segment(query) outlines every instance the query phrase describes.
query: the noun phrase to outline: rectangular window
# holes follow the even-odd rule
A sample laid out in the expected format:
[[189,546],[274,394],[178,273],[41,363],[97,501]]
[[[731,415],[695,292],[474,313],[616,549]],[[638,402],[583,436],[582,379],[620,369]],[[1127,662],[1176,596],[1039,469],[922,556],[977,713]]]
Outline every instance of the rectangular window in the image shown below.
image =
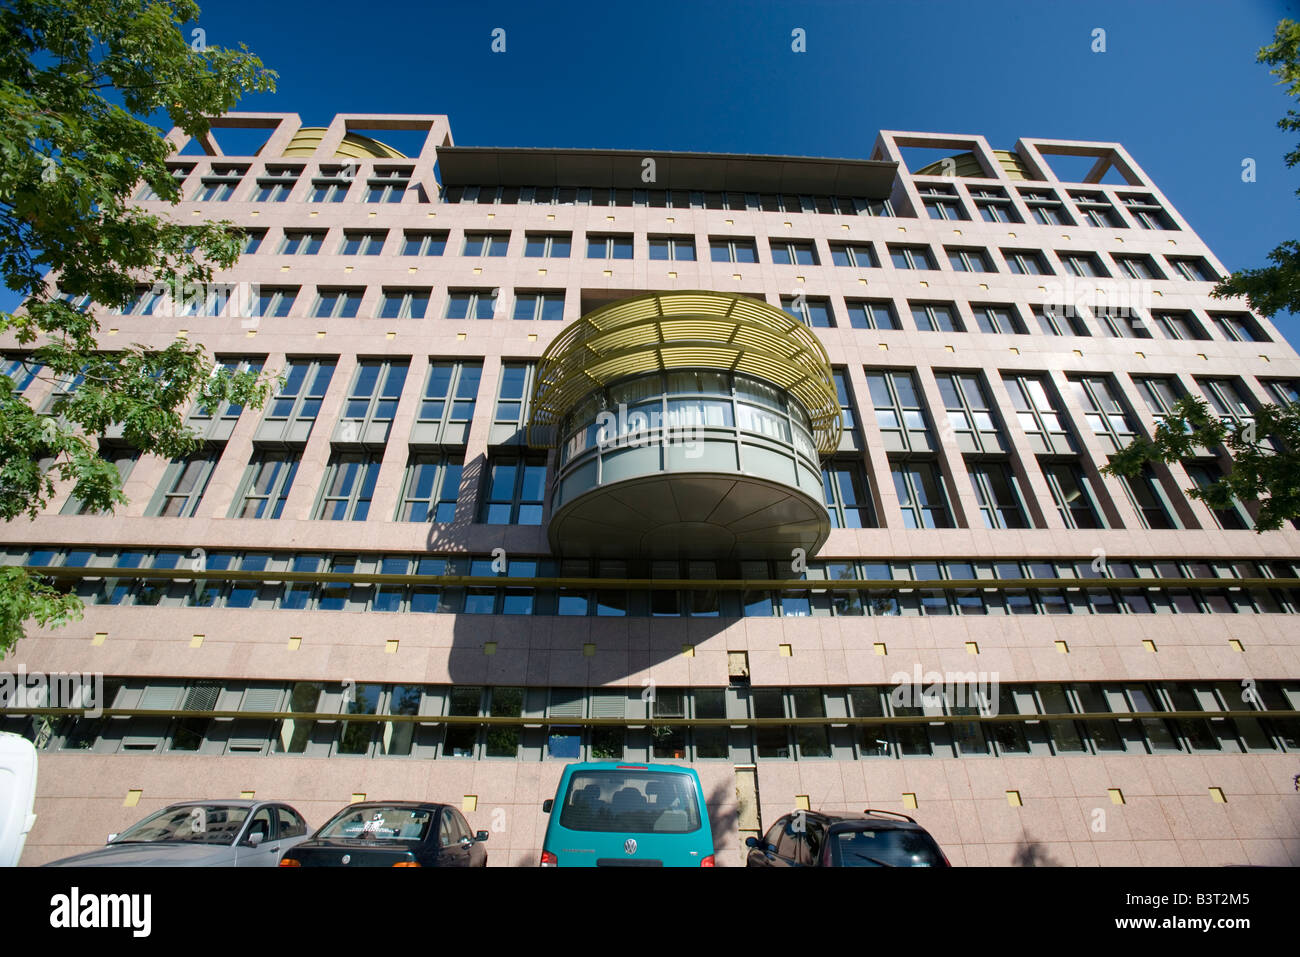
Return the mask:
[[879,268],[880,264],[872,244],[868,243],[831,243],[830,247],[833,265],[860,269],[873,268]]
[[1153,196],[1146,194],[1120,194],[1119,198],[1125,209],[1140,227],[1145,229],[1162,230],[1178,229],[1173,220]]
[[1048,275],[1052,274],[1040,252],[1034,250],[1018,249],[1000,249],[1010,273],[1020,275]]
[[649,259],[654,260],[683,261],[695,261],[696,257],[695,250],[694,238],[689,236],[652,236],[648,236]]
[[1083,409],[1085,418],[1089,426],[1108,453],[1116,452],[1128,445],[1136,436],[1135,428],[1117,390],[1107,376],[1076,376],[1069,379],[1076,400]]
[[370,359],[359,361],[335,436],[335,441],[370,443],[376,441],[374,426],[380,426],[385,441],[388,427],[394,417],[409,368],[409,362]]
[[779,265],[819,265],[819,261],[814,244],[811,240],[769,240],[770,249],[773,263]]
[[311,180],[312,189],[308,196],[308,201],[314,203],[338,203],[344,201],[355,177],[355,166],[327,166],[321,166],[320,173]]
[[404,234],[401,255],[406,256],[440,256],[444,253],[448,236],[448,231],[434,231],[406,230]]
[[532,292],[516,291],[513,318],[517,320],[537,320],[560,321],[564,316],[564,291]]
[[[289,360],[285,370],[286,381],[284,386],[268,404],[265,419],[265,423],[281,423],[285,426],[284,437],[295,430],[288,428],[291,424],[301,423],[303,427],[296,430],[302,433],[298,441],[306,442],[335,369],[335,359],[316,360],[300,358]],[[277,438],[283,433],[277,432]]]
[[572,239],[571,233],[546,233],[526,232],[524,256],[531,258],[569,258],[571,249]]
[[42,368],[42,364],[24,356],[2,356],[0,360],[0,373],[11,379],[16,393],[22,393],[36,378]]
[[1150,256],[1134,254],[1124,255],[1111,253],[1111,257],[1127,278],[1137,280],[1161,280],[1165,278]]
[[298,294],[300,287],[285,287],[263,286],[258,285],[257,290],[257,297],[254,306],[254,317],[283,317],[288,316]]
[[279,256],[314,256],[321,251],[321,243],[325,243],[325,230],[285,229],[285,237],[279,243]]
[[480,363],[464,363],[447,360],[438,360],[431,362],[411,439],[412,443],[463,445],[467,440],[469,429],[474,413],[482,368]]
[[887,300],[846,300],[851,327],[861,329],[898,330],[900,326],[892,301]]
[[[1209,509],[1220,528],[1232,530],[1244,530],[1254,526],[1248,514],[1239,501],[1234,500],[1233,507],[1226,509]],[[1223,473],[1217,464],[1208,462],[1184,462],[1183,467],[1196,486],[1202,489],[1223,479]]]
[[629,260],[633,258],[633,238],[631,234],[587,234],[587,259]]
[[1278,405],[1286,405],[1291,403],[1300,402],[1300,380],[1260,380],[1273,402]]
[[986,273],[994,271],[990,259],[986,250],[980,248],[958,247],[945,247],[953,271],[964,272]]
[[1234,419],[1239,424],[1244,425],[1254,420],[1254,404],[1235,380],[1224,378],[1206,378],[1196,380],[1216,416]]
[[1078,277],[1091,277],[1108,278],[1109,274],[1096,255],[1089,253],[1077,253],[1057,251],[1058,256],[1062,263],[1066,274]]
[[1059,513],[1067,527],[1073,529],[1099,529],[1105,527],[1095,502],[1090,482],[1078,464],[1065,462],[1051,463],[1043,460],[1041,466]]
[[493,319],[496,310],[497,298],[496,289],[465,289],[461,290],[449,290],[445,318],[452,319]]
[[364,521],[367,517],[382,458],[381,454],[358,451],[334,451],[331,456],[325,474],[319,501],[314,518],[320,520]]
[[1164,494],[1149,465],[1144,465],[1140,474],[1132,476],[1124,476],[1122,482],[1129,499],[1146,529],[1174,529],[1179,527],[1167,505]]
[[961,452],[997,454],[1008,451],[1008,445],[990,403],[979,373],[973,372],[936,372],[936,383],[943,399],[949,426]]
[[1124,224],[1117,212],[1104,194],[1090,191],[1068,191],[1073,200],[1083,222],[1088,225],[1100,228],[1123,228]]
[[233,195],[236,188],[248,170],[248,166],[227,166],[214,164],[209,173],[201,178],[199,188],[193,197],[193,201],[228,201]]
[[930,219],[940,220],[968,220],[969,216],[957,196],[955,187],[947,184],[918,185],[922,200]]
[[311,316],[321,318],[351,318],[356,316],[364,293],[364,288],[327,288],[318,287],[316,301]]
[[299,166],[268,166],[262,176],[258,177],[255,190],[250,199],[255,202],[283,202],[287,200],[303,169]]
[[367,191],[364,202],[371,203],[400,203],[409,185],[412,171],[410,167],[397,167],[391,168],[375,169],[367,180]]
[[382,292],[377,318],[414,318],[421,319],[425,317],[431,292],[431,288],[397,288],[385,287]]
[[338,253],[344,255],[359,255],[376,256],[381,254],[387,235],[387,230],[373,231],[366,231],[346,230],[343,235],[343,240]]
[[994,462],[968,462],[967,466],[985,529],[1023,529],[1031,527],[1024,508],[1017,481],[1013,471],[1006,463]]
[[1035,223],[1046,225],[1069,226],[1076,225],[1065,209],[1063,203],[1053,190],[1035,190],[1021,189],[1020,195],[1028,207]]
[[1025,334],[1026,330],[1015,307],[1010,305],[989,305],[972,303],[971,308],[980,332],[996,334]]
[[832,460],[822,467],[825,503],[830,514],[832,528],[868,528],[876,526],[868,479],[862,462],[853,460]]
[[1226,340],[1237,342],[1271,342],[1270,338],[1265,334],[1257,321],[1247,313],[1211,313],[1210,316],[1215,326]]
[[782,310],[812,328],[828,328],[836,326],[828,299],[807,297],[801,295],[796,297],[786,296],[781,297]]
[[396,519],[405,522],[422,522],[449,523],[454,520],[463,467],[463,454],[452,455],[440,453],[413,453],[408,462]]
[[496,258],[506,256],[509,240],[509,232],[466,232],[462,254],[466,256],[483,256]]
[[281,517],[285,503],[292,487],[301,456],[301,452],[271,451],[255,452],[246,470],[239,494],[232,505],[230,518],[277,519]]
[[942,476],[935,462],[891,462],[890,466],[905,528],[949,528],[954,527],[948,506]]
[[937,268],[932,252],[928,246],[888,244],[888,249],[894,268],[908,270],[933,270]]
[[199,506],[213,471],[220,457],[220,451],[203,451],[181,459],[174,459],[168,466],[159,489],[147,513],[152,516],[175,517],[191,517]]
[[1166,260],[1172,269],[1174,275],[1183,280],[1194,282],[1217,282],[1219,277],[1203,257],[1182,257],[1166,256]]
[[914,303],[909,303],[914,323],[919,331],[965,332],[964,326],[957,314],[954,303]]
[[546,456],[507,454],[492,454],[489,458],[485,472],[485,480],[479,519],[484,524],[519,525],[540,525],[542,520],[546,473]]
[[527,421],[535,367],[532,362],[504,362],[502,366],[489,444],[499,444],[518,440]]
[[1176,340],[1207,340],[1211,337],[1206,333],[1194,315],[1188,311],[1160,311],[1151,313],[1155,323],[1166,338]]
[[1077,445],[1062,413],[1049,393],[1046,381],[1041,375],[1004,375],[1004,380],[1016,411],[1019,424],[1028,437],[1035,452],[1040,453],[1073,454],[1077,452]]
[[886,450],[890,452],[929,452],[934,450],[933,438],[918,387],[912,373],[905,371],[869,371],[866,377],[877,421]]
[[743,237],[710,237],[710,254],[712,262],[727,262],[753,264],[758,262],[756,246],[753,238]]
[[998,223],[1020,223],[1021,219],[1011,201],[1003,190],[989,187],[971,188],[971,195],[983,221]]
[[[1032,311],[1039,330],[1045,334],[1055,336],[1089,336],[1089,331],[1077,313],[1071,315],[1067,314],[1067,309],[1057,305],[1032,306]],[[1071,307],[1068,312],[1075,312]]]
[[1159,420],[1171,414],[1174,406],[1183,396],[1181,388],[1172,377],[1151,377],[1133,376],[1133,381],[1152,415]]

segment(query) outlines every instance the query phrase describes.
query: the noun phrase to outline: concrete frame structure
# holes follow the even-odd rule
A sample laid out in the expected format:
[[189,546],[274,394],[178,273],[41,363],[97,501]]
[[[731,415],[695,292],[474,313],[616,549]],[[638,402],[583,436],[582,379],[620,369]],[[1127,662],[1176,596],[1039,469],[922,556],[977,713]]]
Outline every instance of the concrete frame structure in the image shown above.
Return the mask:
[[[92,567],[122,550],[346,553],[364,561],[390,554],[550,559],[545,526],[479,522],[489,457],[509,444],[494,441],[494,403],[505,362],[535,362],[562,328],[599,305],[648,291],[703,290],[746,293],[776,305],[800,292],[827,300],[837,325],[815,330],[847,388],[859,438],[837,454],[862,469],[877,527],[833,529],[816,561],[1056,563],[1055,569],[1093,562],[1223,562],[1248,579],[1300,568],[1300,532],[1222,528],[1208,508],[1178,492],[1193,481],[1180,465],[1158,475],[1180,528],[1148,528],[1119,482],[1095,471],[1111,451],[1091,428],[1070,376],[1106,376],[1137,430],[1149,434],[1157,423],[1132,377],[1164,375],[1195,396],[1204,378],[1232,379],[1253,403],[1273,402],[1266,380],[1300,381],[1300,358],[1267,320],[1207,297],[1213,283],[1180,279],[1168,256],[1196,258],[1218,275],[1226,270],[1121,144],[1023,138],[1015,144],[1016,171],[981,136],[880,132],[862,180],[888,181],[892,215],[725,208],[440,201],[438,151],[455,152],[446,116],[337,116],[325,131],[301,136],[297,115],[236,114],[221,119],[202,156],[182,154],[187,139],[172,131],[184,197],[173,216],[226,218],[266,236],[224,281],[301,288],[288,317],[103,315],[103,339],[162,347],[181,335],[220,357],[258,356],[267,370],[299,357],[334,356],[338,361],[278,520],[231,519],[264,414],[246,410],[233,425],[192,516],[147,515],[170,465],[142,455],[125,482],[130,504],[113,516],[50,513],[0,528],[5,562],[25,563],[40,549],[102,549]],[[757,689],[821,688],[830,757],[802,757],[796,732],[786,732],[790,757],[768,759],[741,745],[751,726],[728,710],[728,758],[694,760],[709,795],[722,866],[742,863],[742,840],[800,804],[828,811],[881,807],[916,815],[958,865],[1009,864],[1035,858],[1065,864],[1300,864],[1295,715],[1300,699],[1296,588],[1258,586],[1282,604],[1229,614],[1173,613],[1099,615],[1080,595],[1056,581],[1072,614],[963,615],[950,594],[950,614],[726,616],[642,616],[432,615],[260,607],[89,604],[83,621],[27,637],[7,663],[30,671],[96,673],[141,683],[210,681],[625,690],[627,742],[647,740],[631,710],[644,688],[729,689],[728,707]],[[178,717],[136,754],[110,734],[74,751],[62,726],[22,716],[12,705],[0,728],[43,736],[36,822],[23,864],[76,854],[167,802],[252,793],[293,803],[315,827],[356,795],[462,803],[472,828],[490,828],[492,864],[536,864],[549,798],[565,760],[545,755],[563,713],[521,714],[516,723],[546,736],[537,759],[450,756],[430,736],[427,757],[382,755],[377,735],[364,756],[335,753],[272,754],[285,717],[275,718],[260,754],[203,744],[196,753],[175,750]],[[862,714],[834,714],[834,689],[895,687],[897,673],[993,673],[1004,686],[1068,683],[1199,690],[1251,680],[1270,685],[1268,748],[1196,748],[1176,730],[1176,748],[1157,748],[1126,718],[1123,750],[1062,755],[1052,743],[1007,755],[989,738],[987,755],[959,755],[955,737],[946,738],[951,756],[865,756],[858,735]],[[482,363],[451,522],[395,521],[431,361]],[[1083,335],[1041,335],[1031,307],[1048,302],[1066,273],[1061,253],[1091,253],[1113,277],[1123,275],[1113,253],[1148,256],[1165,278],[1141,281],[1155,311],[1191,312],[1207,339],[1163,338],[1145,307],[1152,338],[1108,334],[1104,316],[1082,310]],[[331,455],[355,445],[337,429],[359,359],[401,359],[411,364],[383,442],[357,445],[382,456],[366,522],[313,519]],[[1031,529],[986,529],[959,436],[949,427],[936,370],[979,370],[1018,485]],[[1025,430],[1005,376],[1039,374],[1077,446],[1076,460],[1096,491],[1104,529],[1070,528],[1038,463],[1041,453]],[[930,435],[930,452],[892,448],[872,412],[871,372],[910,371]],[[443,318],[450,290],[563,292],[563,322]],[[941,469],[954,528],[906,528],[891,466],[920,457]],[[650,189],[708,190],[725,157],[690,163],[652,152],[609,155],[600,162]],[[911,174],[901,151],[916,146],[972,154],[985,177]],[[419,156],[368,158],[351,132],[427,130]],[[307,202],[314,175],[351,157],[355,178],[343,202]],[[354,318],[314,318],[315,286],[363,288]],[[425,318],[379,318],[383,289],[431,289]],[[922,331],[911,318],[909,303],[951,303],[968,331]],[[257,156],[222,156],[220,126],[265,127],[270,137]],[[192,199],[213,164],[247,167],[228,202]],[[399,202],[365,202],[366,179],[385,168],[412,169]],[[848,306],[859,299],[892,302],[899,329],[854,328]],[[302,167],[284,202],[251,200],[265,166]],[[782,159],[745,157],[746,191],[781,193]],[[1013,307],[1029,333],[980,332],[972,303]],[[584,258],[587,234],[632,234],[632,259]],[[757,263],[714,262],[706,253],[712,236],[753,239]],[[1053,191],[1074,226],[1038,222],[1021,189]],[[442,256],[400,256],[404,229],[448,233]],[[572,234],[569,258],[524,257],[527,233]],[[378,256],[337,254],[344,229],[388,232]],[[647,236],[693,237],[695,260],[649,259]],[[328,232],[315,257],[277,254],[284,229]],[[1059,181],[1050,162],[1060,152],[1098,158],[1085,183]],[[929,246],[937,269],[891,269],[889,245]],[[1038,250],[1055,276],[1013,275],[1001,250]],[[1077,192],[1103,194],[1120,226],[1085,226]],[[509,233],[505,256],[462,255],[468,232]],[[1170,229],[1139,229],[1120,197],[1148,196]],[[834,266],[831,244],[872,244],[880,266]],[[983,248],[994,272],[955,272],[944,247]],[[818,265],[774,264],[770,243],[812,243]],[[948,189],[967,219],[930,219],[926,186]],[[1228,341],[1209,314],[1244,316],[1261,341]],[[1015,222],[982,220],[979,190],[1000,191]],[[313,736],[342,725],[337,698],[320,698]],[[539,168],[585,169],[581,156],[534,150]],[[1177,589],[1154,564],[1142,588]],[[1014,589],[1005,582],[975,569],[990,596]],[[25,393],[38,406],[54,387],[38,378]],[[645,182],[641,157],[656,159],[663,179]],[[568,714],[574,724],[601,727],[598,713]],[[628,760],[645,759],[648,745],[626,744]],[[430,719],[416,737],[456,726]],[[289,709],[233,706],[231,712],[259,714]]]

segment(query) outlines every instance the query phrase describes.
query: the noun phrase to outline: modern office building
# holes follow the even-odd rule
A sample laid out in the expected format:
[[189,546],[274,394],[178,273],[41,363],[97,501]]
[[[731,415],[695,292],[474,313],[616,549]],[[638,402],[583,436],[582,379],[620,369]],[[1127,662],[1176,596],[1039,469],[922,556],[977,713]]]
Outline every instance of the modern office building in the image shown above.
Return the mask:
[[[449,800],[490,835],[493,865],[537,863],[548,798],[568,760],[689,761],[708,792],[721,865],[741,864],[743,841],[794,808],[903,811],[930,829],[954,864],[1300,864],[1300,531],[1254,532],[1251,503],[1217,513],[1183,493],[1226,467],[1221,448],[1126,482],[1098,471],[1118,448],[1152,431],[1180,395],[1200,396],[1246,425],[1259,405],[1297,399],[1300,358],[1267,320],[1208,294],[1225,268],[1120,144],[1024,138],[1000,151],[980,136],[881,132],[868,159],[454,146],[446,116],[346,116],[312,129],[290,114],[224,116],[203,144],[172,132],[182,203],[170,208],[144,189],[138,202],[181,218],[229,218],[247,232],[246,255],[211,289],[164,291],[144,277],[132,308],[100,316],[104,344],[200,342],[226,367],[284,371],[287,381],[264,409],[190,409],[203,449],[181,462],[135,453],[109,433],[100,440],[124,473],[130,504],[113,515],[87,514],[67,489],[46,515],[0,528],[0,561],[42,568],[88,602],[84,620],[31,634],[4,663],[8,671],[102,675],[107,715],[70,717],[11,699],[0,728],[33,736],[40,747],[37,818],[23,862],[34,864],[87,849],[146,813],[177,800],[250,796],[287,800],[314,825],[359,797]],[[76,382],[50,382],[6,339],[3,368],[47,412]],[[256,155],[233,155],[220,141],[237,127],[266,134]]]

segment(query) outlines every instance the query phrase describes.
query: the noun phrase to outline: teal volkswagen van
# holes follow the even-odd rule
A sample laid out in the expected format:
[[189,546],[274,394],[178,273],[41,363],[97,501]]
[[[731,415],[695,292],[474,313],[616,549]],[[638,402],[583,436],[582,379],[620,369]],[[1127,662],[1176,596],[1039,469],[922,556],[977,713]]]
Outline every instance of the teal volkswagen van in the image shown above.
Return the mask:
[[614,762],[571,763],[563,771],[554,800],[544,801],[542,810],[549,815],[540,862],[541,866],[631,867],[715,867],[715,853],[705,800],[698,774],[691,768],[667,764],[637,764]]

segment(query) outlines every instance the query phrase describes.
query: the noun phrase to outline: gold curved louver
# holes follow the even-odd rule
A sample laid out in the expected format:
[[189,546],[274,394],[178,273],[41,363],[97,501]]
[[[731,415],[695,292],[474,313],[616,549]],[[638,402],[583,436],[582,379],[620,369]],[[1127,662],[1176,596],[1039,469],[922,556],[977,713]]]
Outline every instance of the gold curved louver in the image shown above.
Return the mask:
[[[400,159],[407,158],[403,153],[377,140],[356,133],[346,133],[334,154],[335,157],[362,159]],[[303,127],[296,132],[282,153],[282,157],[313,156],[328,130],[321,127]]]
[[[967,152],[948,157],[956,164],[947,175],[962,177],[984,178],[986,175],[973,152]],[[1014,151],[994,150],[993,155],[1011,180],[1028,180],[1030,174]],[[937,176],[945,174],[944,161],[940,160],[916,171],[915,176]]]
[[628,376],[670,369],[703,368],[746,373],[780,386],[799,400],[809,414],[818,450],[826,455],[838,449],[842,428],[838,394],[825,349],[808,326],[769,304],[738,294],[693,291],[649,294],[621,300],[594,310],[564,329],[548,347],[537,366],[527,437],[533,447],[554,447],[562,417],[593,390]]

